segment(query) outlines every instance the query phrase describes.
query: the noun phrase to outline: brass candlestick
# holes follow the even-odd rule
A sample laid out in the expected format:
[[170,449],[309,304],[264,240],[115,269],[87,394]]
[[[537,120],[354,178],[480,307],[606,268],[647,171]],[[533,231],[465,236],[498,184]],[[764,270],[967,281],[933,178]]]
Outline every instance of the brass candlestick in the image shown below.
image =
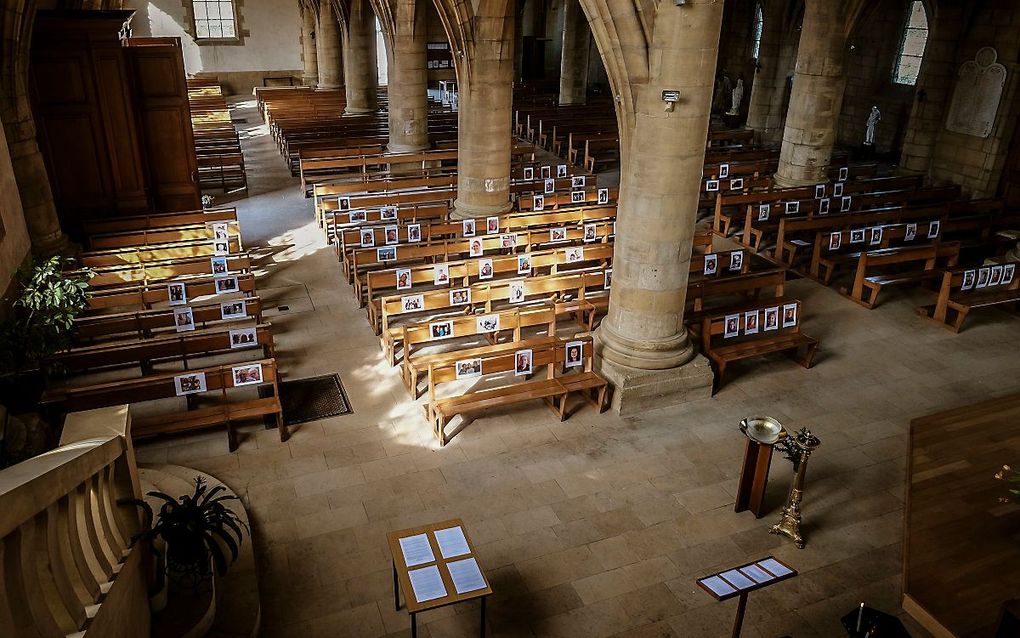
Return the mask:
[[796,472],[792,486],[780,521],[770,529],[770,533],[784,535],[792,539],[798,548],[803,549],[805,543],[800,531],[800,526],[802,518],[801,507],[804,480],[808,460],[811,454],[820,444],[820,440],[807,429],[802,429],[794,436],[788,437],[789,451],[793,453],[793,459]]

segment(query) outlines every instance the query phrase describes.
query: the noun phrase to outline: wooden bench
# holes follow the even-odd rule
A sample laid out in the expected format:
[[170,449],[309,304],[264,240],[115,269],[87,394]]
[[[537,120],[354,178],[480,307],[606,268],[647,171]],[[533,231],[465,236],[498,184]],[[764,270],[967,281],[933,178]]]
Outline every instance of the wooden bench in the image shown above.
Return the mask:
[[[210,224],[188,224],[183,225],[151,229],[91,235],[89,239],[90,250],[116,249],[137,246],[147,246],[194,240],[203,240],[211,243],[216,240],[214,229]],[[237,221],[227,221],[227,240],[231,237],[240,237],[240,229]]]
[[808,276],[827,286],[830,285],[838,269],[844,265],[857,262],[863,253],[894,247],[901,247],[912,244],[928,244],[940,239],[941,219],[923,221],[890,224],[841,230],[826,229],[817,232],[813,245],[813,251]]
[[[74,337],[77,345],[86,345],[105,340],[133,338],[138,339],[147,338],[163,333],[176,331],[176,319],[173,307],[163,309],[83,316],[75,319]],[[235,303],[241,303],[245,316],[234,319],[224,319],[223,302],[190,305],[196,329],[222,325],[229,325],[240,321],[262,323],[263,304],[260,297],[249,297]]]
[[[959,257],[959,243],[937,243],[931,245],[894,248],[862,253],[859,258],[852,286],[840,288],[840,293],[867,308],[872,309],[876,306],[879,293],[885,287],[920,283],[940,278],[943,272],[938,269],[940,259],[945,261],[944,266],[955,266]],[[875,269],[886,270],[891,268],[899,269],[893,272],[873,273]],[[908,270],[903,270],[903,266],[913,266]]]
[[[157,244],[132,246],[106,250],[88,251],[81,254],[78,261],[82,267],[97,268],[129,264],[136,265],[178,258],[201,257],[209,258],[218,255],[217,246],[207,239],[199,239]],[[230,236],[227,241],[227,254],[238,254],[244,252],[239,236]]]
[[[137,284],[148,284],[197,276],[224,275],[235,275],[250,272],[252,265],[250,256],[246,253],[208,257],[190,257],[112,266],[104,266],[93,268],[93,275],[87,283],[91,289]],[[217,271],[225,262],[226,270],[222,273]]]
[[[92,290],[88,291],[88,312],[106,311],[116,308],[131,307],[149,309],[156,304],[165,304],[170,303],[169,284],[163,283]],[[222,300],[239,296],[252,297],[255,292],[254,276],[250,273],[224,278],[202,277],[179,282],[185,286],[185,302],[200,297],[215,296]],[[226,279],[237,279],[237,291],[224,291],[220,282]]]
[[702,351],[710,360],[716,371],[715,390],[721,387],[728,363],[779,352],[791,352],[798,362],[806,368],[810,368],[819,342],[801,332],[802,306],[801,301],[782,298],[775,298],[744,306],[738,306],[712,313],[702,318],[701,339]]
[[202,225],[226,222],[237,222],[236,209],[231,207],[200,210],[127,216],[119,216],[89,219],[83,221],[83,227],[86,235],[96,235],[148,230],[171,227],[191,225]]
[[[591,336],[586,336],[573,339],[541,338],[487,346],[461,351],[462,359],[450,362],[432,362],[428,369],[428,403],[424,409],[441,446],[448,442],[446,428],[451,419],[525,402],[543,400],[563,422],[568,416],[568,397],[573,394],[579,394],[602,413],[608,406],[608,382],[592,370],[593,347]],[[458,371],[469,361],[478,367],[479,377],[487,378],[517,371],[517,352],[531,351],[531,368],[539,378],[531,380],[531,375],[513,376],[511,383],[493,388],[473,389],[452,396],[438,397],[437,386],[458,380]],[[579,352],[580,366],[565,368],[568,344],[576,344],[571,352]]]
[[1020,300],[1020,279],[1016,272],[1020,262],[1014,260],[968,268],[949,268],[943,274],[936,303],[918,308],[919,315],[929,318],[955,333],[959,333],[970,311],[977,308],[1000,307],[1015,311]]

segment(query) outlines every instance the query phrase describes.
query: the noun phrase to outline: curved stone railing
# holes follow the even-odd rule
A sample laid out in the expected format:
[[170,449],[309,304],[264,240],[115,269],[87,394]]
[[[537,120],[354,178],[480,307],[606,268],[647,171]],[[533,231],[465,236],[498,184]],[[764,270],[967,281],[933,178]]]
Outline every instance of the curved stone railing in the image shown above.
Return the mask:
[[140,530],[139,510],[125,500],[141,497],[130,434],[130,422],[127,405],[68,415],[60,447],[0,472],[0,635],[5,636],[114,638],[148,636],[150,625],[144,548],[131,546],[131,537]]

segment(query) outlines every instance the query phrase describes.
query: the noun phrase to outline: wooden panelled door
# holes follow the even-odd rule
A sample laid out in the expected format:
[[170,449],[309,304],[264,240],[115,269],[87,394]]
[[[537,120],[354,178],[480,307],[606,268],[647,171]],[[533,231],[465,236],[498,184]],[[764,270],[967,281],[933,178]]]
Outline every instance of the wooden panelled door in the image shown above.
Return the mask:
[[201,194],[198,182],[197,164],[183,56],[180,40],[176,38],[132,38],[125,41],[125,50],[133,77],[137,117],[142,143],[142,152],[145,157],[149,174],[149,190],[156,212],[164,212],[199,209],[201,205]]

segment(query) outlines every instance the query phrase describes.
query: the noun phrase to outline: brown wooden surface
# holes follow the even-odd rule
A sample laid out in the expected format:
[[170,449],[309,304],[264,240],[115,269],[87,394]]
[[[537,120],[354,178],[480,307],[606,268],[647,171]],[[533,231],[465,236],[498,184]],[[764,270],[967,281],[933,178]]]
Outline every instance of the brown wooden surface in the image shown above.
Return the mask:
[[1020,463],[1020,395],[1015,395],[916,419],[911,424],[904,567],[905,606],[923,625],[927,616],[959,638],[991,637],[1003,602],[1020,592],[1020,506],[998,503],[998,497],[1006,495],[1004,483],[992,477],[1004,463]]
[[[489,581],[479,561],[469,534],[461,519],[452,519],[445,521],[387,533],[387,539],[397,577],[405,605],[410,614],[487,596],[493,594]],[[427,564],[417,565],[409,569],[420,569],[433,565],[437,565],[448,596],[421,603],[417,603],[408,574],[409,570],[404,561],[403,552],[399,543],[399,539],[423,534],[427,534],[436,561]],[[468,559],[475,558],[487,586],[483,589],[461,594],[457,593],[447,567],[446,563]],[[435,536],[435,531],[458,526],[462,528],[470,550],[470,554],[444,559]]]

